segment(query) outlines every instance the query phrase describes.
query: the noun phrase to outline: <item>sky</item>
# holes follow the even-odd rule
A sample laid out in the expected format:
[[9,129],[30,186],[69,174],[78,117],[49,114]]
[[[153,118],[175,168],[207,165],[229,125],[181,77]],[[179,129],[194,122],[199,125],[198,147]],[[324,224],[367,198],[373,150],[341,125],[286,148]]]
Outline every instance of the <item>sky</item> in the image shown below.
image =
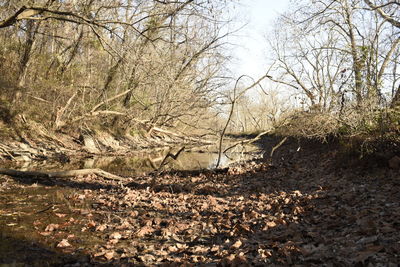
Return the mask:
[[239,45],[235,47],[233,54],[237,59],[234,64],[233,69],[235,76],[239,76],[243,74],[250,75],[256,80],[261,76],[265,74],[268,68],[268,65],[265,61],[267,54],[267,43],[265,37],[266,33],[272,27],[273,21],[277,19],[278,15],[283,12],[288,8],[289,0],[240,0],[240,13],[243,23],[247,21],[249,23],[239,32],[237,37],[236,37],[231,41]]

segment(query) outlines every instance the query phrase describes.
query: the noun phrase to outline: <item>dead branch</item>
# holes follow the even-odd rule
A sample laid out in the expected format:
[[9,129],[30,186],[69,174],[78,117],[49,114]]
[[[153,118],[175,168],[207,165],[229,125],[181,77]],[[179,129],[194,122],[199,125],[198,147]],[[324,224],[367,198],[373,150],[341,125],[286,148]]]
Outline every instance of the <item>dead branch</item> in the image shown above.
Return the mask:
[[270,153],[270,158],[272,159],[274,153],[278,148],[284,144],[287,139],[287,137],[284,137],[278,144],[273,147]]
[[6,146],[1,144],[0,145],[0,150],[2,151],[10,157],[12,158],[10,159],[15,159],[13,155],[9,152],[10,150],[11,149]]
[[158,168],[156,168],[154,161],[149,158],[150,163],[153,168],[155,169],[158,174],[154,176],[151,182],[151,187],[152,187],[156,184],[157,178],[161,168],[165,165],[168,158],[173,158],[171,159],[177,160],[177,159],[181,152],[183,152],[185,148],[183,145],[175,154],[171,153],[170,150],[167,153],[160,164]]
[[185,147],[186,146],[183,146],[174,154],[169,151],[168,152],[160,164],[160,167],[157,169],[159,169],[165,165],[166,161],[169,158],[173,158],[171,159],[177,160],[178,157],[181,152],[184,151]]
[[235,143],[229,147],[224,150],[223,152],[224,154],[231,149],[239,145],[251,144],[261,139],[261,137],[271,132],[273,130],[267,130],[257,135],[255,138],[243,140],[240,141]]
[[36,178],[40,177],[49,178],[63,178],[80,176],[94,174],[102,177],[109,180],[114,180],[121,181],[125,178],[110,173],[100,169],[82,169],[74,170],[60,171],[52,172],[30,171],[22,171],[11,169],[0,168],[0,174],[6,175],[14,177],[23,177]]
[[65,106],[60,108],[57,112],[56,118],[55,121],[55,126],[57,130],[64,122],[63,123],[62,118],[66,111],[77,94],[77,92],[75,92],[68,100]]
[[223,139],[225,135],[227,129],[232,117],[235,105],[236,102],[238,98],[244,94],[249,90],[254,87],[260,84],[261,81],[266,78],[270,78],[271,76],[267,73],[260,78],[251,85],[245,88],[241,93],[236,96],[236,94],[237,86],[240,80],[244,77],[250,77],[246,75],[241,75],[236,81],[234,88],[234,95],[232,100],[230,112],[228,118],[224,127],[221,133],[219,141],[219,151],[216,166],[217,169],[219,166],[222,154],[222,147]]
[[191,141],[198,142],[204,144],[214,144],[214,141],[203,140],[198,138],[192,137],[187,136],[180,134],[167,130],[157,127],[152,127],[149,132],[155,131],[158,132],[173,136]]
[[129,93],[133,89],[130,89],[107,99],[98,104],[91,109],[92,110],[88,112],[83,115],[76,118],[71,121],[73,123],[84,119],[90,117],[95,117],[99,115],[105,115],[103,114],[110,115],[125,115],[127,114],[115,111],[104,110],[102,111],[96,111],[98,108],[112,101]]

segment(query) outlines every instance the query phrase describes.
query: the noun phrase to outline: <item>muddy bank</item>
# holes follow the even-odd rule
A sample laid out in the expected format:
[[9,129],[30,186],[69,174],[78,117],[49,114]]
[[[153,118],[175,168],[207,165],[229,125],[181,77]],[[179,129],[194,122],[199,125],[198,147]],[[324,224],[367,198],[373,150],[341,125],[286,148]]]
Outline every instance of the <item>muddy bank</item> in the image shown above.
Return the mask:
[[[162,169],[171,170],[194,170],[215,168],[218,156],[217,140],[204,137],[186,136],[155,127],[147,137],[140,135],[133,136],[128,134],[119,137],[103,131],[81,131],[75,135],[58,132],[51,132],[37,126],[31,133],[27,131],[19,132],[17,136],[0,140],[0,167],[25,171],[54,171],[88,169],[94,169],[98,168],[118,175],[129,176],[144,174]],[[234,139],[235,142],[226,140],[223,147],[229,146],[227,153],[223,153],[220,162],[220,167],[225,167],[233,163],[251,159],[260,156],[258,147],[247,144],[240,144],[239,139]]]
[[166,147],[183,146],[200,146],[214,144],[215,140],[209,139],[180,135],[170,131],[157,128],[150,134],[140,134],[133,136],[129,134],[116,136],[104,131],[80,131],[74,134],[69,134],[49,131],[39,125],[35,125],[34,130],[29,130],[19,131],[13,134],[9,133],[0,139],[0,160],[9,160],[23,162],[48,160],[53,162],[57,161],[62,163],[72,161],[77,158],[81,158],[100,155],[105,156],[128,155],[140,152],[164,150]]

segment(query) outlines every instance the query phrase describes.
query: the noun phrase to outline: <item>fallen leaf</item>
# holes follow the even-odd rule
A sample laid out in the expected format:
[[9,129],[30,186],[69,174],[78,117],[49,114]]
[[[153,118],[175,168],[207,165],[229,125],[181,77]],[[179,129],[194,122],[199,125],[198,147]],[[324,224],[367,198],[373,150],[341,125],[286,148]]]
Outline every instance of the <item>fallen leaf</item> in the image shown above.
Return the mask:
[[71,245],[68,241],[67,239],[63,239],[62,241],[57,244],[58,249],[59,248],[63,248],[70,247]]
[[138,256],[139,260],[140,259],[145,263],[155,261],[156,258],[152,255],[150,254],[146,254],[142,256]]
[[169,248],[168,246],[168,251],[171,252],[177,252],[179,249],[175,246],[170,246]]
[[176,243],[176,247],[179,249],[184,250],[182,249],[186,249],[189,247],[185,244],[179,243]]
[[96,225],[96,223],[92,220],[90,220],[87,225],[89,229],[90,228],[94,228]]
[[106,252],[103,250],[99,252],[98,252],[93,255],[95,257],[103,256]]
[[57,224],[50,224],[46,226],[45,231],[50,232],[51,232],[59,228],[59,225]]
[[200,246],[196,246],[195,248],[194,246],[193,252],[196,253],[204,254],[208,252],[211,249],[208,247]]
[[52,234],[52,232],[40,232],[39,234],[43,236],[48,236]]
[[150,226],[145,226],[143,227],[137,232],[136,233],[137,236],[140,237],[144,237],[144,236],[152,233],[156,230]]
[[109,251],[105,253],[104,256],[107,260],[109,260],[113,259],[114,255],[114,251]]
[[132,217],[136,217],[140,214],[139,213],[138,211],[134,211],[130,212],[129,216]]
[[115,232],[113,233],[108,237],[111,239],[117,239],[118,240],[122,238],[122,236],[119,232]]
[[132,226],[128,221],[125,221],[120,225],[115,228],[118,230],[128,229],[132,227]]
[[95,230],[98,231],[103,232],[107,227],[108,226],[104,224],[102,225],[97,226]]
[[153,206],[157,209],[160,210],[164,209],[163,205],[161,203],[157,202],[153,202]]
[[237,249],[241,247],[242,246],[242,242],[239,240],[237,240],[231,247],[231,249]]
[[178,223],[174,226],[180,231],[183,231],[189,228],[190,226],[189,224],[183,223]]

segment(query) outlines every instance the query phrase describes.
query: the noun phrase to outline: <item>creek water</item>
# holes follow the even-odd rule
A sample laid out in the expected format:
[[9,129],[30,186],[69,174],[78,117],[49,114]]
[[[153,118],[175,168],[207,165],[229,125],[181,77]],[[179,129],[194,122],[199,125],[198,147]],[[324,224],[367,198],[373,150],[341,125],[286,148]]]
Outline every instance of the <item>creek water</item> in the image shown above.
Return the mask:
[[[97,155],[81,158],[71,158],[70,162],[65,163],[54,161],[33,161],[10,163],[3,167],[23,170],[30,170],[49,171],[73,169],[82,169],[99,168],[112,173],[123,176],[142,175],[153,171],[159,167],[168,152],[174,154],[179,150],[179,146],[175,148],[167,148],[155,151],[151,151],[132,153],[129,155],[108,156]],[[216,167],[218,156],[218,149],[214,146],[206,146],[183,150],[175,160],[170,157],[165,160],[162,169],[165,170],[189,170],[212,169]],[[252,145],[237,145],[231,149],[226,153],[222,153],[219,167],[223,168],[229,165],[237,162],[249,160],[260,157],[261,153],[260,149],[256,146]],[[231,144],[227,143],[224,147],[230,147]]]

